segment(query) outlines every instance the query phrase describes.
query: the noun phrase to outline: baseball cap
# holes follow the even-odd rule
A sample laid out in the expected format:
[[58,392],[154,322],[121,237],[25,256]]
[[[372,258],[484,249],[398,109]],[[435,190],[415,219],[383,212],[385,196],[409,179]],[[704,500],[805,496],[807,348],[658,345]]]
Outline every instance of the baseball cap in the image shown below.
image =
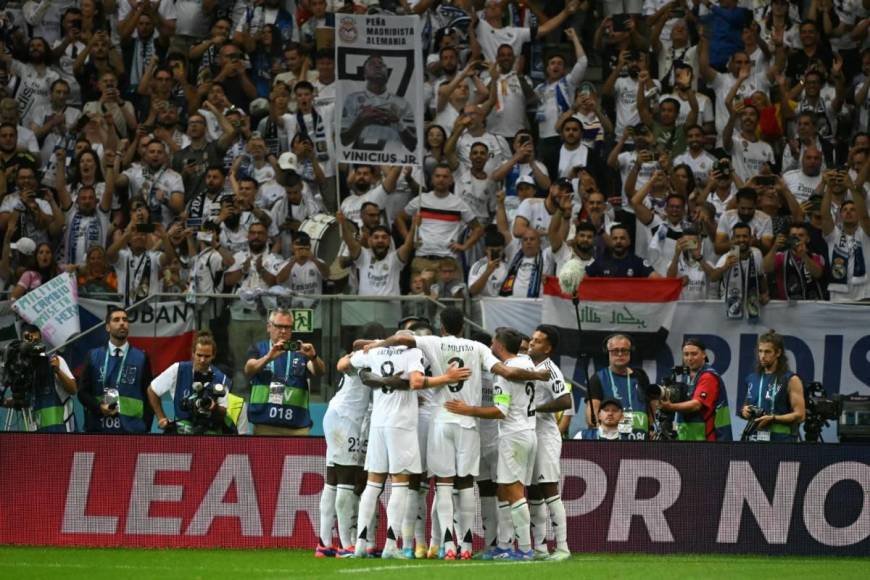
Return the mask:
[[25,237],[21,237],[17,242],[10,244],[10,248],[17,251],[22,254],[27,255],[34,255],[36,248],[36,243],[32,239]]
[[610,404],[617,406],[621,410],[623,410],[623,406],[620,400],[613,398],[608,398],[603,400],[599,408],[602,409],[606,406]]
[[281,154],[278,160],[278,164],[281,169],[286,170],[291,170],[299,174],[299,170],[297,157],[294,153],[290,152],[285,152]]
[[517,187],[523,184],[530,185],[536,188],[536,183],[531,175],[523,175],[517,179],[516,184]]

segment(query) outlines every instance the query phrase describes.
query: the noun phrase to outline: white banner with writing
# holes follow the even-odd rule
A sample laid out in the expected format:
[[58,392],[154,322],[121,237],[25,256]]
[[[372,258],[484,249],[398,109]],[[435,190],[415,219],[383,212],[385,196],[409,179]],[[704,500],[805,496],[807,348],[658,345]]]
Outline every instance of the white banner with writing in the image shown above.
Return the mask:
[[61,345],[74,335],[80,333],[80,324],[76,281],[70,273],[62,273],[37,288],[30,291],[15,302],[11,308],[24,320],[40,329],[43,340],[53,347],[57,347]]

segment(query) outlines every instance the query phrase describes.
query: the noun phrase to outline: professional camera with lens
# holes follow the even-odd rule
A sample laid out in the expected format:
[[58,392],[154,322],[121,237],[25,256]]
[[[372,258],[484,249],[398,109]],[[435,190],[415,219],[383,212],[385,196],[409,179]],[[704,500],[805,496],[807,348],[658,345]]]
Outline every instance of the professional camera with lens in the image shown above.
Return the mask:
[[751,440],[752,435],[757,431],[758,427],[756,420],[761,417],[766,416],[768,413],[764,410],[752,405],[748,405],[747,410],[748,416],[746,420],[747,422],[740,439],[742,441],[747,441]]
[[213,372],[201,373],[195,371],[191,391],[180,403],[181,409],[189,413],[191,422],[195,433],[200,433],[215,428],[219,429],[223,426],[213,418],[211,407],[227,394],[226,385],[213,383]]
[[[689,399],[691,394],[688,384],[683,380],[691,371],[687,366],[674,366],[670,374],[662,379],[659,384],[651,384],[646,389],[647,399],[673,403],[680,403]],[[676,440],[676,433],[674,429],[674,413],[658,409],[654,415],[655,431],[654,439],[661,440]]]
[[827,426],[829,420],[837,420],[841,414],[842,404],[839,396],[829,398],[824,386],[819,382],[811,382],[805,388],[806,419],[804,423],[805,441],[810,442],[823,441],[821,434],[822,429]]
[[12,407],[16,409],[23,409],[32,407],[35,392],[40,388],[54,387],[50,364],[44,343],[14,340],[0,351],[0,361],[2,361],[2,385],[4,390],[9,389],[12,395]]

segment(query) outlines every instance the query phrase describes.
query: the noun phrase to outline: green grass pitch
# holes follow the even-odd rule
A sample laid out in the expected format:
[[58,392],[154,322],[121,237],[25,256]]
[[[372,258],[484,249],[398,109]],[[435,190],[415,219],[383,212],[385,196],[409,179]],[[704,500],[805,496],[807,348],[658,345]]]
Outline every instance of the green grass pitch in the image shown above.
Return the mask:
[[171,580],[224,579],[292,579],[339,578],[359,580],[389,578],[412,578],[496,580],[520,579],[543,580],[547,578],[668,580],[681,579],[735,579],[806,578],[867,579],[870,559],[850,558],[774,557],[713,555],[682,555],[660,556],[629,554],[578,554],[563,563],[533,562],[459,562],[314,559],[312,551],[289,550],[159,550],[0,547],[0,579],[101,579],[122,580],[126,578]]

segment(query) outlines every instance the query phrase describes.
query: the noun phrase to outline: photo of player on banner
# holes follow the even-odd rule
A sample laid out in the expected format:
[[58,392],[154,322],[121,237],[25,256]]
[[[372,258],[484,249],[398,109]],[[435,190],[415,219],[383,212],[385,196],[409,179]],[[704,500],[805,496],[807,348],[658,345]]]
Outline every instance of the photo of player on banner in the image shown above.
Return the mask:
[[419,20],[412,17],[391,17],[378,15],[344,16],[339,29],[336,56],[338,70],[336,103],[341,103],[337,121],[339,125],[339,158],[341,162],[400,165],[419,165],[421,157],[422,113],[422,67],[417,32]]

